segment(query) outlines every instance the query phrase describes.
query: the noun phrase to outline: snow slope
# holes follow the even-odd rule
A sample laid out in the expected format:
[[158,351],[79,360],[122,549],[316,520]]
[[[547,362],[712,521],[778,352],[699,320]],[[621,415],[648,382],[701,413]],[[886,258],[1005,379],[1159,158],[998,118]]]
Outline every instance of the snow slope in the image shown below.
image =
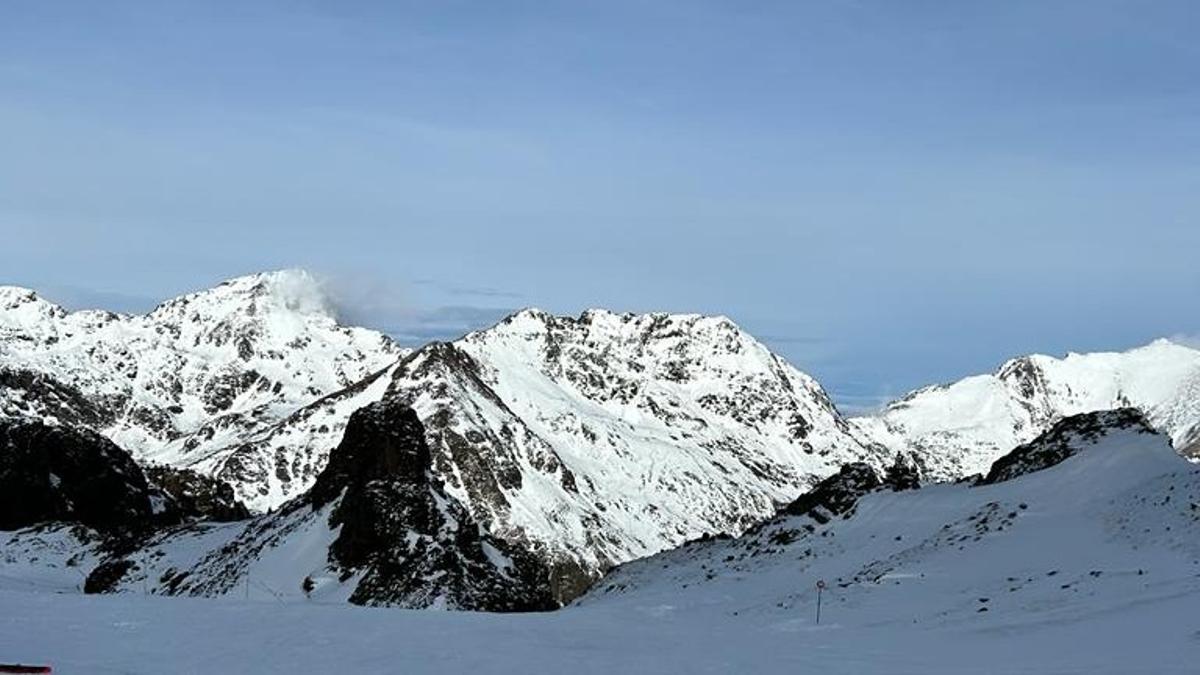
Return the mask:
[[231,469],[223,464],[236,448],[315,399],[340,390],[395,362],[405,351],[378,331],[340,326],[319,283],[306,272],[290,270],[240,277],[209,290],[169,300],[144,316],[130,316],[101,311],[68,312],[23,288],[0,286],[0,413],[89,426],[111,438],[141,461],[202,468],[231,480],[241,496],[259,508],[277,504],[293,483],[311,484],[312,467],[292,464],[270,456],[245,457]]
[[56,675],[134,674],[138,675],[179,674],[410,673],[414,675],[452,673],[511,674],[550,672],[593,674],[785,673],[935,675],[1128,675],[1132,673],[1193,674],[1200,652],[1195,636],[1195,595],[1153,594],[1116,612],[1099,605],[1062,621],[1014,618],[1000,625],[982,620],[934,627],[918,624],[862,625],[833,618],[813,627],[808,606],[754,616],[735,616],[702,608],[687,610],[671,604],[572,608],[553,613],[512,615],[425,612],[310,603],[281,605],[271,601],[44,594],[0,590],[0,651],[8,660],[53,665]]
[[[709,539],[617,568],[578,603],[582,607],[633,610],[658,606],[671,613],[707,612],[748,621],[791,621],[798,632],[814,629],[818,580],[826,580],[821,621],[837,630],[982,632],[1018,642],[1038,631],[1084,624],[1102,616],[1143,616],[1146,626],[1120,641],[1125,650],[1147,633],[1172,630],[1180,641],[1175,650],[1134,668],[1137,672],[1157,671],[1188,647],[1195,655],[1195,619],[1175,627],[1170,614],[1152,610],[1185,598],[1193,604],[1200,600],[1200,468],[1177,456],[1166,438],[1151,431],[1133,415],[1102,413],[1068,418],[1043,438],[1017,450],[990,484],[939,484],[898,492],[883,489],[870,492],[839,515],[820,505],[777,517],[739,539]],[[1079,645],[1059,644],[1053,656],[1082,658]]]
[[1169,435],[1176,448],[1183,454],[1200,454],[1200,351],[1165,339],[1122,353],[1070,354],[1060,359],[1038,354],[1008,361],[994,373],[969,377],[951,384],[921,388],[892,403],[877,415],[854,418],[851,422],[869,438],[895,451],[912,451],[921,457],[929,476],[949,480],[985,471],[995,459],[1019,444],[1032,439],[1064,416],[1131,405],[1143,411],[1155,426]]
[[[74,594],[68,571],[37,592],[20,578],[0,576],[0,652],[7,660],[55,665],[55,673],[146,673],[439,672],[716,673],[738,672],[1071,674],[1194,673],[1200,657],[1195,608],[1200,598],[1200,470],[1174,454],[1166,440],[1130,423],[1099,417],[1058,434],[1072,450],[1060,463],[1034,471],[1055,441],[1029,446],[1006,479],[989,485],[943,484],[898,492],[872,491],[835,518],[818,506],[772,520],[739,539],[712,539],[620,567],[579,603],[560,611],[540,614],[431,613],[351,607],[332,596],[282,604],[266,591],[215,600],[149,597],[135,591],[110,597]],[[815,580],[826,579],[821,624],[815,624]]]

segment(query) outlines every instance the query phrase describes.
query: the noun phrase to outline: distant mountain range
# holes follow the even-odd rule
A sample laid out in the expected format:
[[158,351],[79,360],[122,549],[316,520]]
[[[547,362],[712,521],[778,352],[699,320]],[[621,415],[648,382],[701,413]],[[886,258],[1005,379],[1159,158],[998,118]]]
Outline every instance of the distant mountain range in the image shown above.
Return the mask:
[[[609,568],[704,536],[742,533],[850,463],[881,472],[900,461],[922,480],[952,480],[987,471],[994,461],[1071,415],[1120,407],[1136,407],[1185,454],[1200,448],[1200,351],[1163,340],[1126,353],[1016,358],[997,372],[911,393],[872,417],[844,418],[817,384],[723,317],[590,311],[571,318],[526,309],[485,330],[411,350],[374,331],[340,325],[318,282],[305,272],[283,271],[238,278],[212,289],[168,301],[145,316],[66,311],[25,289],[0,286],[0,418],[101,433],[143,465],[185,469],[229,483],[237,497],[263,516],[224,526],[189,521],[159,533],[137,550],[104,555],[111,588],[150,578],[163,593],[225,594],[252,578],[285,594],[301,593],[299,579],[312,579],[311,593],[369,603],[462,608],[532,609],[572,600]],[[391,457],[398,442],[415,464],[372,465],[375,455]],[[269,562],[296,545],[304,548],[283,568]],[[360,430],[352,439],[346,428],[361,409]],[[410,514],[412,522],[388,522],[390,512]]]
[[1200,456],[1200,350],[1162,339],[1142,347],[1119,353],[1071,354],[1061,359],[1037,354],[1007,361],[993,374],[972,376],[948,385],[937,385],[919,389],[889,404],[877,415],[852,419],[852,424],[871,440],[893,450],[912,452],[920,457],[929,477],[946,480],[986,471],[991,463],[1020,443],[1030,441],[1064,416],[1123,407],[1138,407],[1156,428],[1168,435],[1177,451],[1186,456]]

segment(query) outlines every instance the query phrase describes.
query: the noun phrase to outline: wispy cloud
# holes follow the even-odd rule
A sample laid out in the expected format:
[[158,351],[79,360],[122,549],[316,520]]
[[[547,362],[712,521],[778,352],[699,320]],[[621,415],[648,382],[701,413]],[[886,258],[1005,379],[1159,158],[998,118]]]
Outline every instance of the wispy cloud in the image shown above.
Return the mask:
[[500,308],[469,306],[443,306],[420,311],[408,317],[401,325],[390,328],[386,331],[402,344],[417,345],[433,341],[454,339],[472,331],[488,327],[496,323],[516,310],[512,308]]
[[463,297],[500,298],[515,299],[524,298],[524,294],[489,286],[471,286],[454,284],[432,279],[419,279],[413,281],[413,285],[428,287],[449,295]]
[[1169,337],[1168,339],[1172,342],[1195,349],[1200,349],[1200,335],[1196,334],[1176,334]]
[[831,391],[830,395],[840,412],[848,416],[865,416],[874,414],[880,411],[895,398],[891,394],[875,394],[869,395],[857,394],[835,391]]
[[416,297],[420,289],[435,289],[439,294],[466,298],[497,299],[515,299],[521,295],[495,288],[463,286],[432,279],[425,279],[404,283],[344,275],[325,276],[323,283],[342,323],[365,326],[387,333],[403,344],[416,346],[432,341],[453,339],[471,331],[488,327],[515,311],[510,302],[498,307],[481,304],[438,304],[430,306],[418,302]]

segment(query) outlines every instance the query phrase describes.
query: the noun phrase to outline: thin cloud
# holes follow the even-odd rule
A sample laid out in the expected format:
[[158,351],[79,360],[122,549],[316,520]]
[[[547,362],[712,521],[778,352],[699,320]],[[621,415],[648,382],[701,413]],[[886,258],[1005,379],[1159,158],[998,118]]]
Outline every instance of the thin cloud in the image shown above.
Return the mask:
[[428,287],[452,296],[469,297],[517,299],[524,298],[524,294],[488,286],[484,287],[452,284],[432,279],[420,279],[412,281],[414,285]]
[[329,295],[339,320],[345,324],[365,326],[388,334],[401,343],[410,346],[419,346],[429,342],[455,339],[469,332],[491,326],[516,310],[510,306],[493,307],[481,304],[460,304],[425,306],[416,301],[414,288],[432,288],[444,294],[499,299],[515,298],[520,296],[499,289],[459,286],[429,279],[400,283],[349,275],[324,276],[322,285]]
[[1168,338],[1171,342],[1195,349],[1200,349],[1200,335],[1194,334],[1176,334]]

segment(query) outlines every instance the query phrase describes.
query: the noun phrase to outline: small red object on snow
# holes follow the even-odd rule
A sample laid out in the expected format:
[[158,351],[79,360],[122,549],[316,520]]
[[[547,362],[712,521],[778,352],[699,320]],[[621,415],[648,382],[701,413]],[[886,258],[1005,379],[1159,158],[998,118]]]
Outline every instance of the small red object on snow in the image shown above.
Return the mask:
[[0,664],[0,673],[12,673],[37,674],[52,673],[52,668],[49,666],[42,666],[15,664]]

